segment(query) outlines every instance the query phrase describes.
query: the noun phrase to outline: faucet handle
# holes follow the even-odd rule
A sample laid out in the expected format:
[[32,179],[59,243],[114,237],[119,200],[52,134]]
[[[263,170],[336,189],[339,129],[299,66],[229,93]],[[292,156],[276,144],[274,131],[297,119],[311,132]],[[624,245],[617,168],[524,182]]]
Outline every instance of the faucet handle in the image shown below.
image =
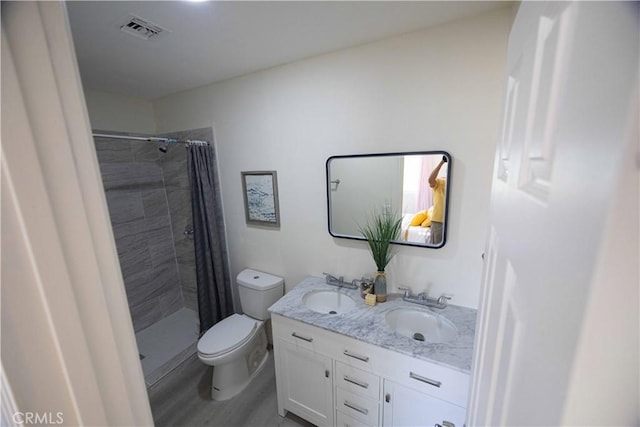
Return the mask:
[[342,276],[336,277],[331,274],[324,272],[322,274],[326,275],[325,280],[327,284],[342,286],[345,282],[344,281],[344,276]]
[[447,300],[451,300],[451,296],[446,295],[442,294],[437,300],[437,303],[441,305],[445,305],[447,304]]
[[403,299],[404,298],[409,298],[411,295],[411,289],[407,287],[398,287],[399,290],[404,291]]
[[321,274],[325,275],[325,282],[328,284],[333,284],[333,283],[338,281],[338,279],[336,277],[329,273],[324,272]]

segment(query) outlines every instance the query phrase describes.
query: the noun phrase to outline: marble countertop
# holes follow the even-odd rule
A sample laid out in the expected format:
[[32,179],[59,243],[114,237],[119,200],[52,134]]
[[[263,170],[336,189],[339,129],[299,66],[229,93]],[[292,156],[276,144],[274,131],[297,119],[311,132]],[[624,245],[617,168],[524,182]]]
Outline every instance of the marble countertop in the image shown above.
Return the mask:
[[[449,304],[445,309],[433,309],[416,304],[403,301],[401,294],[388,294],[386,303],[378,303],[373,307],[366,305],[358,290],[354,290],[327,285],[324,278],[310,276],[306,278],[269,308],[270,312],[315,326],[423,360],[438,364],[465,373],[470,373],[472,358],[477,310]],[[404,307],[431,311],[446,318],[457,327],[457,335],[455,340],[444,343],[423,343],[397,334],[388,327],[385,321],[385,313],[400,307]],[[311,290],[333,290],[350,296],[356,303],[356,308],[347,313],[331,315],[315,312],[307,308],[302,302],[302,297]]]

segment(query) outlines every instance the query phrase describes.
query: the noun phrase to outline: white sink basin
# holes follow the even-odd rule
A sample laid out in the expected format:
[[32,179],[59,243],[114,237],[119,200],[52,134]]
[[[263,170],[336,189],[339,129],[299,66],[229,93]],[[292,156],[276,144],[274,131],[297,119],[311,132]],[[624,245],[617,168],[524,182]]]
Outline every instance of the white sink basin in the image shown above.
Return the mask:
[[398,308],[387,313],[385,319],[388,326],[396,333],[417,341],[422,341],[426,343],[443,343],[455,339],[457,332],[456,327],[448,320],[441,316],[434,313],[423,310],[410,308]]
[[308,308],[316,312],[327,314],[341,314],[349,311],[356,307],[355,301],[350,297],[336,291],[328,290],[326,291],[312,291],[303,296],[303,304]]

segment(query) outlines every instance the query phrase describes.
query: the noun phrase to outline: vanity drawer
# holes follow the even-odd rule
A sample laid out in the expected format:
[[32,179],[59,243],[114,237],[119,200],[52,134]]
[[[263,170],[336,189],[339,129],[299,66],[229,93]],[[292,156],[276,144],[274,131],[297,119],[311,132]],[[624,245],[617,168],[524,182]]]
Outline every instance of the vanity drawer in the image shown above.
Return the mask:
[[419,360],[403,355],[398,355],[393,364],[388,365],[386,375],[393,380],[416,390],[466,408],[469,386],[469,375],[438,365],[428,362]]
[[342,388],[347,391],[367,396],[377,401],[379,398],[380,384],[380,380],[379,376],[345,364],[336,360],[335,375],[335,382],[336,386]]
[[378,372],[383,364],[386,363],[380,355],[379,348],[367,343],[348,337],[343,336],[339,343],[340,347],[336,349],[335,360],[342,362],[346,365],[372,372]]
[[336,388],[336,410],[343,413],[356,420],[358,420],[360,425],[378,425],[378,400],[365,397],[354,394],[339,388]]
[[360,427],[364,426],[368,427],[371,426],[375,426],[378,424],[369,424],[365,425],[363,422],[340,411],[336,411],[336,427]]
[[295,344],[296,346],[330,356],[331,350],[335,345],[325,331],[319,328],[297,321],[274,315],[272,318],[273,331],[275,336]]

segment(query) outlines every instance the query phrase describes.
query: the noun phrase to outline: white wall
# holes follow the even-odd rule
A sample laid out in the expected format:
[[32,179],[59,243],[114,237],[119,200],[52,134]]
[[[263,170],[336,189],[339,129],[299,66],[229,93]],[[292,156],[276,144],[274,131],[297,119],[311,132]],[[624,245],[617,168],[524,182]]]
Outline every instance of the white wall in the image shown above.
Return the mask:
[[85,89],[84,93],[92,129],[115,131],[129,133],[154,134],[156,131],[156,125],[153,108],[153,104],[149,101],[142,99],[119,94]]
[[[410,286],[414,291],[445,292],[453,295],[453,304],[477,307],[488,209],[492,161],[499,128],[506,47],[512,12],[507,8],[430,29],[316,57],[177,94],[154,102],[158,133],[210,126],[214,128],[218,150],[232,269],[233,274],[248,266],[284,276],[289,290],[308,274],[319,275],[324,271],[351,278],[373,273],[375,266],[363,242],[332,238],[327,231],[325,161],[331,155],[439,149],[448,151],[453,156],[448,242],[441,250],[402,247],[388,268],[392,291],[399,285]],[[247,227],[244,218],[240,171],[278,170],[281,223],[280,230]]]

